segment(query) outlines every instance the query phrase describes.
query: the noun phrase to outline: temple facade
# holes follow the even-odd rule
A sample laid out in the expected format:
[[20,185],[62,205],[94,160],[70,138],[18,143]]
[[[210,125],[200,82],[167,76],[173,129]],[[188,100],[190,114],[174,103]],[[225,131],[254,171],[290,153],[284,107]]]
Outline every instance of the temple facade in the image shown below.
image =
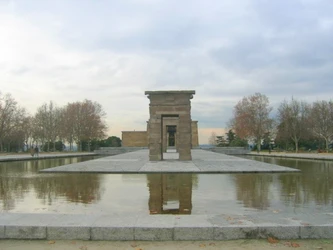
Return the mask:
[[[122,131],[122,147],[148,147],[148,131],[147,130],[143,131]],[[171,148],[176,146],[177,140],[177,120],[172,121],[169,117],[170,121],[165,121],[166,124],[164,130],[164,138],[163,142],[164,152],[166,152],[167,148]],[[198,121],[191,121],[192,137],[192,148],[199,147],[198,126]],[[150,127],[147,121],[147,129]]]
[[169,148],[175,149],[179,156],[178,160],[187,161],[192,160],[191,151],[193,147],[198,146],[198,133],[197,122],[191,120],[191,100],[196,92],[193,90],[171,90],[167,91],[144,91],[150,101],[149,108],[149,113],[150,117],[147,123],[147,131],[133,131],[129,132],[123,131],[122,138],[122,144],[124,147],[139,146],[147,146],[149,150],[149,161],[161,161]]

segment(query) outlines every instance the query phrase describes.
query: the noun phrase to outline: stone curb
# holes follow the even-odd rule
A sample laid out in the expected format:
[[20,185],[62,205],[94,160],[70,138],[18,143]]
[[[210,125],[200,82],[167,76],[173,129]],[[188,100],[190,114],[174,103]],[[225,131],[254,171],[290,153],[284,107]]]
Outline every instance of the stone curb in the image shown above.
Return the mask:
[[33,160],[51,159],[60,158],[78,157],[83,156],[97,156],[97,154],[95,153],[80,153],[74,154],[70,153],[72,154],[62,154],[46,155],[42,155],[42,154],[37,157],[33,157],[29,155],[25,156],[18,156],[12,155],[4,156],[0,156],[0,162],[22,161]]
[[81,215],[31,214],[0,214],[0,239],[42,239],[53,240],[57,239],[66,240],[111,240],[120,241],[131,240],[146,241],[199,240],[223,240],[246,239],[256,239],[272,237],[279,239],[333,239],[333,224],[317,225],[285,225],[270,223],[260,223],[256,224],[250,221],[245,221],[241,224],[219,223],[212,220],[213,216],[201,215],[156,215],[136,217],[125,217],[102,215]]
[[293,153],[289,154],[278,154],[270,153],[272,154],[253,153],[249,153],[245,155],[252,156],[262,156],[266,157],[283,158],[301,159],[308,160],[320,160],[329,161],[333,161],[333,155],[327,156],[329,155],[311,154],[307,154],[301,153],[297,154]]

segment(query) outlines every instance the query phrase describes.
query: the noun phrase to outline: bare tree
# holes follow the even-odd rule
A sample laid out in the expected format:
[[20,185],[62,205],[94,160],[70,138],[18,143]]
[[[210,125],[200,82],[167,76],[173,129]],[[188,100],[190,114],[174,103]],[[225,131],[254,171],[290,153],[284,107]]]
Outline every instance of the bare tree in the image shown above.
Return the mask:
[[310,125],[311,129],[315,136],[325,140],[326,153],[329,149],[329,145],[332,140],[333,136],[333,102],[331,101],[316,101],[318,102],[314,102],[311,108],[310,117],[309,122],[310,120]]
[[55,106],[53,102],[51,101],[49,104],[48,116],[49,122],[49,127],[51,130],[49,134],[48,135],[48,141],[52,143],[53,147],[52,151],[56,151],[55,147],[57,139],[61,138],[60,137],[61,116],[61,109]]
[[76,102],[68,105],[70,105],[71,114],[73,115],[71,119],[73,120],[72,129],[73,135],[73,139],[76,143],[78,147],[78,151],[81,151],[82,149],[82,142],[84,139],[84,122],[85,124],[84,117],[82,107],[80,102]]
[[18,152],[23,149],[25,143],[24,136],[24,125],[22,120],[22,123],[18,124],[18,126],[14,127],[10,132],[10,133],[5,135],[4,141],[6,146],[7,151],[11,151],[13,150],[16,152]]
[[[85,141],[89,142],[93,139],[104,139],[107,127],[105,121],[103,120],[105,116],[105,112],[103,110],[101,105],[96,102],[93,102],[89,100],[85,100],[82,102],[69,103],[65,109],[65,111],[63,119],[64,123],[68,125],[65,131],[65,136],[69,142],[74,141],[76,142],[80,152],[82,149],[82,142]],[[89,143],[88,145],[88,151],[89,149]]]
[[213,146],[214,146],[218,143],[216,142],[217,136],[215,132],[214,132],[212,132],[210,137],[209,138],[209,144]]
[[49,104],[44,104],[38,108],[37,112],[35,115],[34,128],[34,132],[35,138],[38,138],[43,145],[46,141],[47,151],[50,151],[50,144],[54,145],[52,151],[55,151],[55,143],[60,133],[60,116],[61,112],[59,108],[56,107],[54,103],[50,100]]
[[14,134],[15,129],[16,129],[22,125],[22,123],[26,117],[26,112],[24,108],[20,108],[17,103],[14,99],[10,94],[2,95],[0,92],[0,151],[4,151],[4,142],[7,137],[7,140],[9,135]]
[[69,144],[70,148],[70,151],[73,150],[73,144],[75,140],[75,129],[76,119],[77,107],[78,103],[69,103],[62,109],[61,114],[61,125],[60,136],[66,140]]
[[304,138],[305,138],[308,132],[309,122],[308,124],[309,112],[309,106],[306,102],[295,100],[293,97],[290,102],[286,101],[286,100],[280,105],[278,110],[279,128],[282,130],[281,133],[287,136],[294,142],[296,154],[299,150],[299,141]]
[[42,145],[47,139],[47,132],[48,128],[47,121],[47,104],[44,104],[38,108],[36,113],[33,119],[32,126],[32,143],[38,143],[38,140]]
[[[39,143],[43,145],[47,145],[47,151],[49,151],[51,143],[53,146],[53,151],[55,151],[56,140],[64,139],[70,143],[71,149],[75,141],[81,150],[83,141],[89,142],[95,139],[105,139],[107,127],[104,119],[105,113],[99,103],[86,100],[69,104],[63,108],[59,108],[51,101],[40,106],[37,110],[36,114],[32,117],[27,115],[25,109],[19,107],[14,99],[10,94],[2,95],[0,91],[0,151],[4,151],[4,144],[8,149],[12,148],[19,151],[25,144],[30,147],[34,144]],[[88,151],[90,146],[88,142]]]
[[23,124],[23,137],[24,143],[26,146],[27,147],[31,146],[31,141],[33,130],[33,118],[32,116],[28,116],[24,119]]
[[254,139],[257,144],[257,151],[260,152],[261,148],[261,142],[264,137],[265,133],[269,131],[272,124],[272,120],[269,116],[272,109],[269,105],[269,101],[268,97],[260,93],[256,93],[248,97],[244,97],[241,101],[240,100],[234,108],[234,115],[230,122],[236,134],[242,139]]

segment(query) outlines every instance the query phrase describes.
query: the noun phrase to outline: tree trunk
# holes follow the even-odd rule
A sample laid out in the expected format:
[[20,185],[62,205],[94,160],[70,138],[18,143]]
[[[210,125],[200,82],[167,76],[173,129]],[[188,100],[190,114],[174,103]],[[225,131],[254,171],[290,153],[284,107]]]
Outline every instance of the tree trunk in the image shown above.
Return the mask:
[[329,151],[329,142],[327,138],[325,138],[326,152],[327,154]]
[[90,143],[91,143],[89,139],[88,141],[88,146],[87,149],[89,153],[90,151]]
[[260,153],[261,149],[261,138],[258,138],[257,141],[257,153]]

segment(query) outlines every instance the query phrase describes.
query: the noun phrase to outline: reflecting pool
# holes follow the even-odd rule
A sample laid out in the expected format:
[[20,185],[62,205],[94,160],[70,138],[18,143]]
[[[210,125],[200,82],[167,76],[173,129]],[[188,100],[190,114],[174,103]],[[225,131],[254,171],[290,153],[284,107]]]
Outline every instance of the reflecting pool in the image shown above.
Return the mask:
[[274,213],[294,213],[333,212],[333,162],[328,161],[291,159],[245,156],[246,158],[300,169],[301,173],[247,174],[77,174],[69,173],[63,174],[37,173],[43,169],[93,159],[93,157],[84,157],[49,159],[0,163],[0,208],[2,212],[27,213],[44,213],[117,214],[121,215],[130,214],[220,214],[233,212],[243,214],[253,211],[270,211]]

